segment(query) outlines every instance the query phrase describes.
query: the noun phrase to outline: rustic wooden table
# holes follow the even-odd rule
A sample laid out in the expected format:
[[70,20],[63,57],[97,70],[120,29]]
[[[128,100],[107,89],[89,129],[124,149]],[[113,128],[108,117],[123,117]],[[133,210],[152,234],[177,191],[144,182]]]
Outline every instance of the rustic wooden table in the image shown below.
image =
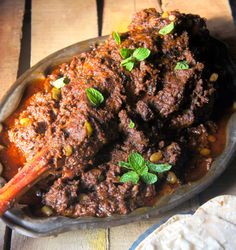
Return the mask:
[[[226,42],[229,46],[230,53],[233,59],[236,60],[236,31],[233,22],[230,6],[227,0],[189,0],[185,1],[181,0],[121,0],[117,1],[111,0],[98,1],[92,0],[20,0],[16,1],[12,0],[0,0],[0,85],[1,89],[0,94],[0,99],[18,76],[23,73],[25,69],[34,64],[49,54],[68,45],[90,38],[108,34],[114,30],[121,31],[125,31],[133,13],[143,8],[154,7],[160,11],[165,10],[179,9],[180,11],[200,14],[208,19],[208,26],[213,35]],[[4,224],[0,221],[0,249],[10,249],[14,250],[19,249],[32,250],[41,249],[66,249],[101,250],[105,249],[118,250],[123,250],[128,249],[136,238],[149,227],[160,220],[162,218],[156,218],[148,221],[141,221],[119,227],[104,229],[80,230],[63,234],[56,237],[51,237],[35,239],[28,238],[6,228]],[[217,181],[217,185],[214,184],[200,195],[187,202],[165,216],[169,216],[179,212],[193,210],[201,203],[210,198],[222,194],[236,194],[236,184],[235,180],[236,172],[236,164],[232,164]]]

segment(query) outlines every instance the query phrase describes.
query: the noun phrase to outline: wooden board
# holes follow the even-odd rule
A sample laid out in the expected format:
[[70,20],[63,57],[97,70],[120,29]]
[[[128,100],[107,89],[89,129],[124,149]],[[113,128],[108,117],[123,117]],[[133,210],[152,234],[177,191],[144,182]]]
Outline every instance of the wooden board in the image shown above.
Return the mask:
[[24,10],[24,0],[15,1],[13,0],[4,1],[0,1],[0,53],[1,57],[0,58],[0,84],[1,88],[0,95],[0,99],[4,95],[11,85],[16,79],[20,49],[20,44],[22,23]]
[[[24,1],[22,0],[16,1],[12,0],[4,1],[0,1],[0,56],[1,54],[0,61],[0,86],[1,90],[0,95],[0,99],[4,95],[16,78],[17,73],[19,56],[20,50],[20,45],[21,31],[24,9]],[[5,225],[0,220],[0,249],[3,249],[5,229]]]
[[46,56],[58,50],[77,42],[98,36],[98,34],[96,4],[96,0],[91,0],[79,1],[69,0],[65,1],[61,0],[36,0],[32,2],[32,20],[31,63],[33,65]]
[[14,234],[13,237],[11,247],[12,250],[23,250],[21,249],[28,250],[66,250],[64,249],[73,250],[103,250],[107,249],[107,244],[106,240],[107,238],[106,234],[106,230],[102,229],[96,230],[79,230],[74,232],[70,232],[62,234],[56,237],[37,238],[37,239],[25,237],[18,234]]

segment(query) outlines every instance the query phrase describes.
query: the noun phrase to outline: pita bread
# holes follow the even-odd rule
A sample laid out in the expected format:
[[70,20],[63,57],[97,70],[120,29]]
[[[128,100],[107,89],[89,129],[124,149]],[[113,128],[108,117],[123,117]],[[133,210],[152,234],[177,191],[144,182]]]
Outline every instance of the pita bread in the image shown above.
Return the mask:
[[222,249],[231,250],[236,249],[236,197],[228,195],[217,197],[206,203],[199,208],[194,215],[177,215],[168,220],[168,221],[157,229],[138,245],[137,250],[174,250],[218,250]]
[[218,216],[218,217],[236,225],[236,196],[230,195],[223,195],[214,198],[210,200],[204,204],[196,210],[195,214],[202,214],[204,213],[213,215]]
[[151,241],[156,238],[159,232],[167,226],[175,222],[185,218],[191,217],[191,215],[183,215],[179,214],[181,215],[176,215],[167,220],[167,221],[156,229],[146,238],[137,246],[136,250],[146,249],[142,247],[146,244],[150,241]]

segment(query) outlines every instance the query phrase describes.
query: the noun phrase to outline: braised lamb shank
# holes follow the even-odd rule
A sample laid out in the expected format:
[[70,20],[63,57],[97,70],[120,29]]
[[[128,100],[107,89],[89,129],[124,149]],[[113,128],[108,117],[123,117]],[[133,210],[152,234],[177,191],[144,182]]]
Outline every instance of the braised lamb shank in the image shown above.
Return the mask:
[[[9,140],[21,151],[26,160],[25,166],[0,190],[0,216],[8,209],[31,187],[38,181],[47,183],[48,187],[42,190],[42,202],[53,209],[56,214],[75,217],[82,216],[107,216],[114,213],[125,214],[138,207],[146,205],[156,197],[160,183],[150,185],[140,182],[136,184],[130,182],[120,183],[119,178],[126,170],[118,165],[118,161],[126,161],[130,152],[138,152],[147,160],[155,152],[162,152],[160,162],[171,164],[173,172],[177,175],[180,184],[184,182],[184,174],[186,163],[198,146],[204,148],[208,147],[207,136],[216,129],[214,124],[210,121],[217,93],[217,79],[213,77],[219,70],[212,56],[211,39],[204,20],[197,15],[183,14],[176,11],[160,14],[154,9],[147,9],[135,14],[127,32],[120,34],[120,43],[111,35],[104,44],[96,45],[90,51],[74,57],[71,62],[60,65],[45,81],[45,89],[33,95],[27,106],[15,120],[14,126],[8,129]],[[144,60],[134,61],[132,70],[128,69],[121,63],[124,59],[119,51],[123,48],[133,50],[140,48],[148,48],[151,52],[149,57]],[[105,99],[99,106],[93,105],[86,94],[88,87],[98,90]],[[52,95],[53,82],[63,77],[66,82],[56,97]],[[160,30],[171,24],[173,29],[160,34]],[[212,157],[205,157],[204,162],[210,167]],[[185,63],[185,68],[175,68],[179,62]]]

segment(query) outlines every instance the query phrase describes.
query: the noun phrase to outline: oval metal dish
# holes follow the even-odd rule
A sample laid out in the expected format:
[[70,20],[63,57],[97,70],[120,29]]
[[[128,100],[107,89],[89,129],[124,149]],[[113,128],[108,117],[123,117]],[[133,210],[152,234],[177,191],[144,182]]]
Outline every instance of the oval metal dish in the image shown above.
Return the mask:
[[[236,147],[236,114],[232,114],[227,126],[227,144],[223,153],[214,161],[210,170],[203,178],[189,185],[183,185],[171,194],[163,197],[152,207],[147,207],[138,209],[127,215],[114,215],[110,217],[103,218],[85,217],[75,219],[59,216],[45,218],[31,217],[19,209],[14,208],[4,214],[2,219],[8,226],[22,234],[32,237],[39,237],[52,235],[56,235],[63,232],[79,229],[109,227],[115,226],[155,216],[171,209],[199,193],[207,187],[226,169],[233,157]],[[2,121],[13,112],[19,103],[26,86],[35,80],[45,78],[45,75],[49,72],[52,67],[64,62],[69,61],[72,57],[90,49],[92,44],[102,42],[108,37],[101,37],[80,42],[52,54],[44,59],[28,70],[16,81],[2,100],[0,106],[0,121]],[[234,66],[230,59],[226,58],[224,63],[227,67],[228,72],[231,76],[232,80],[232,87],[236,90],[236,71]],[[227,54],[227,50],[224,44],[215,40],[221,54]]]

